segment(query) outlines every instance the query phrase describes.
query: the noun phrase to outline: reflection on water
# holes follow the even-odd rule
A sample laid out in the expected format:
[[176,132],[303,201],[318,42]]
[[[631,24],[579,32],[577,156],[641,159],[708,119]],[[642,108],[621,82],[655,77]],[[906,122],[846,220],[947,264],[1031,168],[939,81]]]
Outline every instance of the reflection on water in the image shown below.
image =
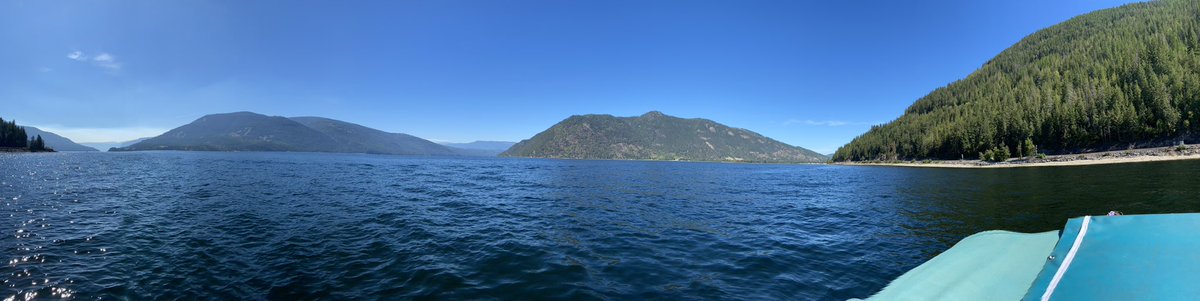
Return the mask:
[[227,153],[153,152],[141,153],[0,154],[0,199],[5,204],[0,220],[4,266],[0,270],[5,300],[94,298],[313,299],[398,298],[484,299],[658,299],[662,300],[837,299],[868,296],[894,278],[970,234],[990,228],[1029,232],[1057,229],[1070,217],[1119,210],[1127,213],[1200,212],[1200,161],[1099,166],[994,170],[954,170],[865,167],[419,157],[289,153]]

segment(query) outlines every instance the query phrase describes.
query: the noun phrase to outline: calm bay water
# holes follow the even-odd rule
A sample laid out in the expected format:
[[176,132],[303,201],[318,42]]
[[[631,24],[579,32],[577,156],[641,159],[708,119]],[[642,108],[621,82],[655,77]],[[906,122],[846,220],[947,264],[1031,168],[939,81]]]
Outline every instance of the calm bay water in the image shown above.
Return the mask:
[[1056,230],[1070,217],[1119,210],[1128,214],[1200,211],[1200,161],[999,170],[957,170],[870,167],[472,158],[440,158],[338,154],[146,152],[106,153],[0,154],[0,246],[2,298],[22,299],[431,299],[610,300],[837,300],[871,295],[893,278],[975,232],[994,229],[1028,232]]

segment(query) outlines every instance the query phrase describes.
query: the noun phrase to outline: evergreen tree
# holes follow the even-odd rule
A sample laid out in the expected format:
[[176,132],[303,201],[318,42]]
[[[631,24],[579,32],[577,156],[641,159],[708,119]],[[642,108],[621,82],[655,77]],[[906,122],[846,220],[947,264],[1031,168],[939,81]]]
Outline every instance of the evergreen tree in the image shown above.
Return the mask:
[[34,145],[37,147],[33,150],[40,151],[45,151],[46,149],[45,144],[43,138],[39,135],[38,134],[34,140]]
[[50,150],[45,147],[45,143],[43,139],[40,135],[35,136],[37,137],[31,138],[28,142],[28,150],[36,152],[41,151],[45,151]]
[[5,121],[0,118],[0,147],[9,147],[24,148],[28,146],[28,139],[25,129],[17,125],[15,121]]
[[1031,138],[1027,138],[1024,142],[1024,156],[1028,158],[1028,159],[1032,159],[1036,157],[1038,152],[1037,147],[1034,143]]

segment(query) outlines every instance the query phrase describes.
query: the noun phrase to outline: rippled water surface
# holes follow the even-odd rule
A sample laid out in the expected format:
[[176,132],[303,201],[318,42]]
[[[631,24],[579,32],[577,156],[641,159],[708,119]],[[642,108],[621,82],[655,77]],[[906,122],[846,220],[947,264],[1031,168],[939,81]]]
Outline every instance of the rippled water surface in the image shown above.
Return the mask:
[[840,299],[869,296],[895,277],[973,233],[994,228],[1029,232],[1059,229],[1068,217],[1119,210],[1129,213],[1200,212],[1200,161],[1076,167],[993,170],[955,170],[805,165],[773,165],[478,158],[439,158],[334,154],[145,152],[125,153],[0,154],[0,217],[3,296],[10,299],[340,299],[699,300]]

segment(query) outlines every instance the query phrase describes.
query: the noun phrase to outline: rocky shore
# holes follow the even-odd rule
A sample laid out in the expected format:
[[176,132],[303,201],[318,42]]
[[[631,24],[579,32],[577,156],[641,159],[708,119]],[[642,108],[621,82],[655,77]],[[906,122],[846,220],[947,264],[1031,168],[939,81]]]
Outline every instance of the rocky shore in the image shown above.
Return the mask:
[[992,162],[977,160],[935,160],[913,161],[839,162],[834,164],[845,165],[879,166],[925,167],[932,168],[1007,168],[1053,166],[1072,166],[1164,161],[1200,159],[1200,144],[1165,147],[1134,149],[1119,151],[1112,151],[1044,156],[1039,158],[1015,158],[1000,162]]

